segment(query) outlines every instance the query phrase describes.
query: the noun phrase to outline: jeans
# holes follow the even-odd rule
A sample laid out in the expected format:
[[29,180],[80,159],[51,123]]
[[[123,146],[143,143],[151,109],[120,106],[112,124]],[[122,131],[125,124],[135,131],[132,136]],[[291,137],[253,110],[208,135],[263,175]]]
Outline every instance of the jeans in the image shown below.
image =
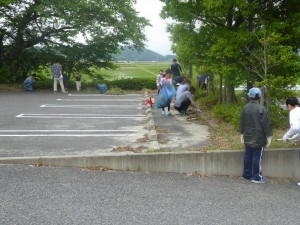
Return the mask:
[[244,167],[243,174],[242,176],[247,179],[251,179],[254,180],[259,181],[262,179],[261,162],[264,149],[263,147],[259,148],[253,148],[245,146],[244,161]]

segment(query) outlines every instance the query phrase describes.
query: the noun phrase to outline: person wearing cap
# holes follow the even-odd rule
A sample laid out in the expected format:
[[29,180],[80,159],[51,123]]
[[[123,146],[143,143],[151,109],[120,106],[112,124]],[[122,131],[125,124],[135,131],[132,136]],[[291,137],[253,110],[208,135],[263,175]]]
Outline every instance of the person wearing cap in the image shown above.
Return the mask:
[[254,87],[250,89],[248,95],[250,99],[249,103],[244,106],[241,112],[240,117],[240,124],[241,142],[245,145],[244,162],[244,166],[243,170],[242,179],[248,180],[252,180],[253,183],[265,183],[266,179],[262,175],[261,166],[261,162],[264,148],[269,146],[271,142],[273,133],[270,125],[270,121],[267,109],[264,106],[259,104],[260,99],[262,94],[259,88]]
[[[289,119],[290,129],[286,132],[282,138],[283,141],[286,142],[288,141],[300,139],[300,112],[299,101],[297,97],[289,97],[286,101],[286,105],[289,112]],[[300,186],[300,182],[296,183]]]
[[33,85],[35,81],[36,75],[35,73],[25,79],[25,80],[23,84],[23,90],[26,91],[33,91]]

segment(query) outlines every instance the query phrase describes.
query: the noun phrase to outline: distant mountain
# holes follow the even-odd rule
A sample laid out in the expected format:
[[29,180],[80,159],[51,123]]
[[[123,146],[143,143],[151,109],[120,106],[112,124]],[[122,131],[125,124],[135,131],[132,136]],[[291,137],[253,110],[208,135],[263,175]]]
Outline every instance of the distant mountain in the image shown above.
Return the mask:
[[140,52],[127,48],[123,50],[122,49],[121,54],[119,54],[113,55],[116,60],[119,61],[148,61],[153,62],[151,61],[164,62],[172,62],[172,60],[177,56],[173,55],[168,55],[164,56],[157,53],[153,51],[146,49]]

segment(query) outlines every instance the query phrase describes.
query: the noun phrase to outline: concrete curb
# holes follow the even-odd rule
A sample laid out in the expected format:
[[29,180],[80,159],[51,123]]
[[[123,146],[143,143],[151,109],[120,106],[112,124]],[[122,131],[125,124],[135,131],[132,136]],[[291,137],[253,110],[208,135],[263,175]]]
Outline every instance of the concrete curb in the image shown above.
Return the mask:
[[[146,105],[145,103],[145,109],[146,119],[147,123],[146,128],[148,131],[149,145],[150,149],[157,150],[159,150],[160,149],[157,137],[157,133],[155,128],[154,119],[153,121],[152,109],[150,105],[148,104]],[[149,97],[147,90],[145,90],[144,95],[144,101],[145,101],[150,98]]]
[[[195,173],[205,175],[216,175],[241,176],[243,164],[243,157],[244,151],[240,150],[233,150],[229,151],[221,150],[223,151],[199,152],[160,153],[116,154],[93,155],[79,156],[53,156],[31,157],[16,157],[0,158],[0,164],[22,164],[29,165],[34,164],[63,167],[77,167],[106,166],[112,170],[155,172]],[[300,149],[274,149],[265,151],[262,164],[263,175],[269,177],[285,178],[300,179]]]

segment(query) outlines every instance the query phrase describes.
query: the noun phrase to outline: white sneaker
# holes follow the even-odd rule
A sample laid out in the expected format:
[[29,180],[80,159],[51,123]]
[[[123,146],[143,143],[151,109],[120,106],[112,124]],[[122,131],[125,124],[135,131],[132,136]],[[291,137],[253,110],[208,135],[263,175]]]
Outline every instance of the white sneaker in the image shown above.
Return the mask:
[[300,186],[300,182],[298,182],[297,185]]
[[165,114],[167,115],[171,115],[171,112],[169,111]]
[[162,115],[165,115],[165,111],[162,111]]

